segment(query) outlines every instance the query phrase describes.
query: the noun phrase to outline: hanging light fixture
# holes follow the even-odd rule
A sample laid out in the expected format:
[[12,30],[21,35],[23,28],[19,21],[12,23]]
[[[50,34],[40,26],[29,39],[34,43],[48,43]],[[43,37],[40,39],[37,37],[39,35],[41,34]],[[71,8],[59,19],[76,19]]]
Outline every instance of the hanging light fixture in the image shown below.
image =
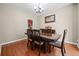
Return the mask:
[[39,2],[38,4],[34,6],[34,9],[36,13],[42,13],[44,11],[44,7],[43,9],[42,7]]

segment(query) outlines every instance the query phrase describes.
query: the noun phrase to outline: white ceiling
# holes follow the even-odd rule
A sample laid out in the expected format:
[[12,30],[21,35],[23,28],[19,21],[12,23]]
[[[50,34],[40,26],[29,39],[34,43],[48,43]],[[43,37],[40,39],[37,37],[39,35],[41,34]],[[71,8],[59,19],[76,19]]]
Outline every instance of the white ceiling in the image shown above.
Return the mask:
[[[56,10],[60,8],[64,7],[71,4],[72,3],[40,3],[43,8],[44,8],[44,12],[42,13],[50,12],[48,11]],[[26,11],[33,13],[35,13],[34,6],[36,4],[32,3],[9,3],[7,4],[8,3],[2,5],[4,5],[13,6]]]

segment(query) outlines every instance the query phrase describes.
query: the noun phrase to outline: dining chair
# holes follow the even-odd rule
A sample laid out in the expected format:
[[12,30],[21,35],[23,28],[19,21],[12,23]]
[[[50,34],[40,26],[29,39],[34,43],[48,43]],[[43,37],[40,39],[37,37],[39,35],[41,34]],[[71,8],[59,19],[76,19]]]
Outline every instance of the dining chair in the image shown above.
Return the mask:
[[62,41],[50,42],[49,45],[51,45],[50,48],[51,50],[51,46],[56,47],[60,49],[61,49],[62,56],[64,56],[64,53],[66,53],[65,46],[64,47],[64,42],[67,31],[67,29],[65,29],[63,35]]
[[40,30],[33,30],[33,36],[34,42],[33,46],[36,45],[38,46],[39,54],[38,54],[40,57],[41,48],[44,43],[41,39],[40,36]]
[[27,34],[28,38],[27,47],[28,47],[30,43],[31,48],[32,47],[33,35],[33,30],[29,29],[27,29]]
[[52,29],[52,34],[55,34],[56,32],[56,30],[54,29]]
[[56,33],[55,29],[40,29],[42,35],[49,35],[49,36]]

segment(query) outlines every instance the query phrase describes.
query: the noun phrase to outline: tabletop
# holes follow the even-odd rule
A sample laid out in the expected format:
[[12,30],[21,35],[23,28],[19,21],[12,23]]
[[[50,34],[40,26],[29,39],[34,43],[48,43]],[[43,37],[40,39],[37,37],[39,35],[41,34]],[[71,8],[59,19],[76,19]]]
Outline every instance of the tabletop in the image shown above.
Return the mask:
[[59,39],[61,35],[59,34],[52,34],[52,36],[40,35],[40,37],[50,40],[58,40]]

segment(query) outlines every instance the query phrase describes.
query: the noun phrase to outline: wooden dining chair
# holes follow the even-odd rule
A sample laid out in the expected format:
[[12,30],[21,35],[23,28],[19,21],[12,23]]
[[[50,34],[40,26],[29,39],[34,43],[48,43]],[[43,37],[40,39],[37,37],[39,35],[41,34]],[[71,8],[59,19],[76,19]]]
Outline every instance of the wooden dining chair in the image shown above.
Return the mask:
[[47,34],[49,36],[56,33],[55,29],[40,29],[42,35],[46,35]]
[[40,31],[38,30],[34,30],[33,33],[34,44],[38,46],[39,54],[38,54],[40,57],[41,48],[44,43],[41,39],[40,36]]
[[27,47],[28,47],[30,43],[30,47],[32,45],[33,37],[33,30],[29,29],[27,29],[27,34],[28,38]]
[[[62,41],[60,42],[61,41],[51,42],[48,44],[54,46],[52,47],[56,47],[60,49],[61,49],[62,56],[64,56],[64,53],[66,53],[65,46],[64,47],[64,42],[67,30],[65,28],[63,35]],[[51,48],[50,47],[50,49],[51,49]]]

